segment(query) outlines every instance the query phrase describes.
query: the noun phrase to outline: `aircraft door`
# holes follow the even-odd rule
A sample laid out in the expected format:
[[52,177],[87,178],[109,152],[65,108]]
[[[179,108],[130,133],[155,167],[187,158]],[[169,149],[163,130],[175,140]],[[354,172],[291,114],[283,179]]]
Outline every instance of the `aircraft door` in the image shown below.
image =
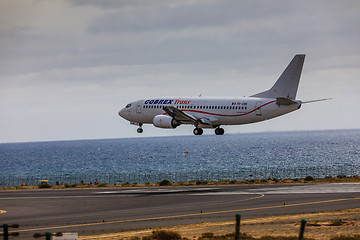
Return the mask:
[[262,102],[260,101],[258,101],[255,106],[256,111],[255,109],[256,116],[261,116],[262,114],[261,108],[259,108],[262,104]]
[[136,113],[141,114],[141,109],[142,101],[141,100],[137,102],[136,107]]

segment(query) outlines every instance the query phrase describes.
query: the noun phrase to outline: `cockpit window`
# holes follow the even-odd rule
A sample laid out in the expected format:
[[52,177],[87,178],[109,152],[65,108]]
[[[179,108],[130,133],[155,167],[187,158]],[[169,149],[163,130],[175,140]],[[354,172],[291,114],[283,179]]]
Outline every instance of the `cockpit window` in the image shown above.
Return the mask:
[[130,102],[129,104],[126,105],[126,108],[132,107],[131,106]]

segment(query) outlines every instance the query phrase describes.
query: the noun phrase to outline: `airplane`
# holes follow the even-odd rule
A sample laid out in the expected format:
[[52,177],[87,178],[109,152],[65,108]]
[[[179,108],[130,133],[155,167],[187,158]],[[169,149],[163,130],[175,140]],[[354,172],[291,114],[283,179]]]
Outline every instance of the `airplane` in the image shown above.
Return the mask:
[[216,98],[190,97],[165,97],[141,99],[127,104],[124,108],[119,111],[118,115],[127,120],[132,124],[138,126],[137,133],[143,133],[143,124],[153,124],[155,127],[173,129],[183,124],[194,125],[195,129],[193,131],[194,135],[203,135],[203,128],[214,128],[216,135],[224,135],[224,130],[221,125],[237,125],[254,123],[274,118],[291,112],[300,109],[302,103],[306,103],[327,100],[329,99],[322,99],[305,102],[295,99],[305,58],[305,54],[296,54],[292,60],[272,87],[268,90],[253,95],[248,97],[232,98]]

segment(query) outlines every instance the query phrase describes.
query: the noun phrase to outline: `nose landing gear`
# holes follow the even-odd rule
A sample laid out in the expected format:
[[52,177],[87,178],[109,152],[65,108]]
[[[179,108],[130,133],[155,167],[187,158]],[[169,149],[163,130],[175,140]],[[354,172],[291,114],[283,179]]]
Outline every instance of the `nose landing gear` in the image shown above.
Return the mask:
[[137,133],[143,133],[142,125],[144,124],[140,123],[139,124],[139,128],[137,129]]

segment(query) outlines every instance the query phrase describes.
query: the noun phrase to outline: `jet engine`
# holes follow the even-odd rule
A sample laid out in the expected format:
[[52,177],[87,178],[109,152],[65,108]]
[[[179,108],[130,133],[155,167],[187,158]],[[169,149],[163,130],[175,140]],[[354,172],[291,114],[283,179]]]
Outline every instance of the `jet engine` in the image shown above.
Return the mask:
[[156,115],[153,120],[153,124],[155,127],[162,128],[175,128],[181,124],[170,116],[162,115]]

